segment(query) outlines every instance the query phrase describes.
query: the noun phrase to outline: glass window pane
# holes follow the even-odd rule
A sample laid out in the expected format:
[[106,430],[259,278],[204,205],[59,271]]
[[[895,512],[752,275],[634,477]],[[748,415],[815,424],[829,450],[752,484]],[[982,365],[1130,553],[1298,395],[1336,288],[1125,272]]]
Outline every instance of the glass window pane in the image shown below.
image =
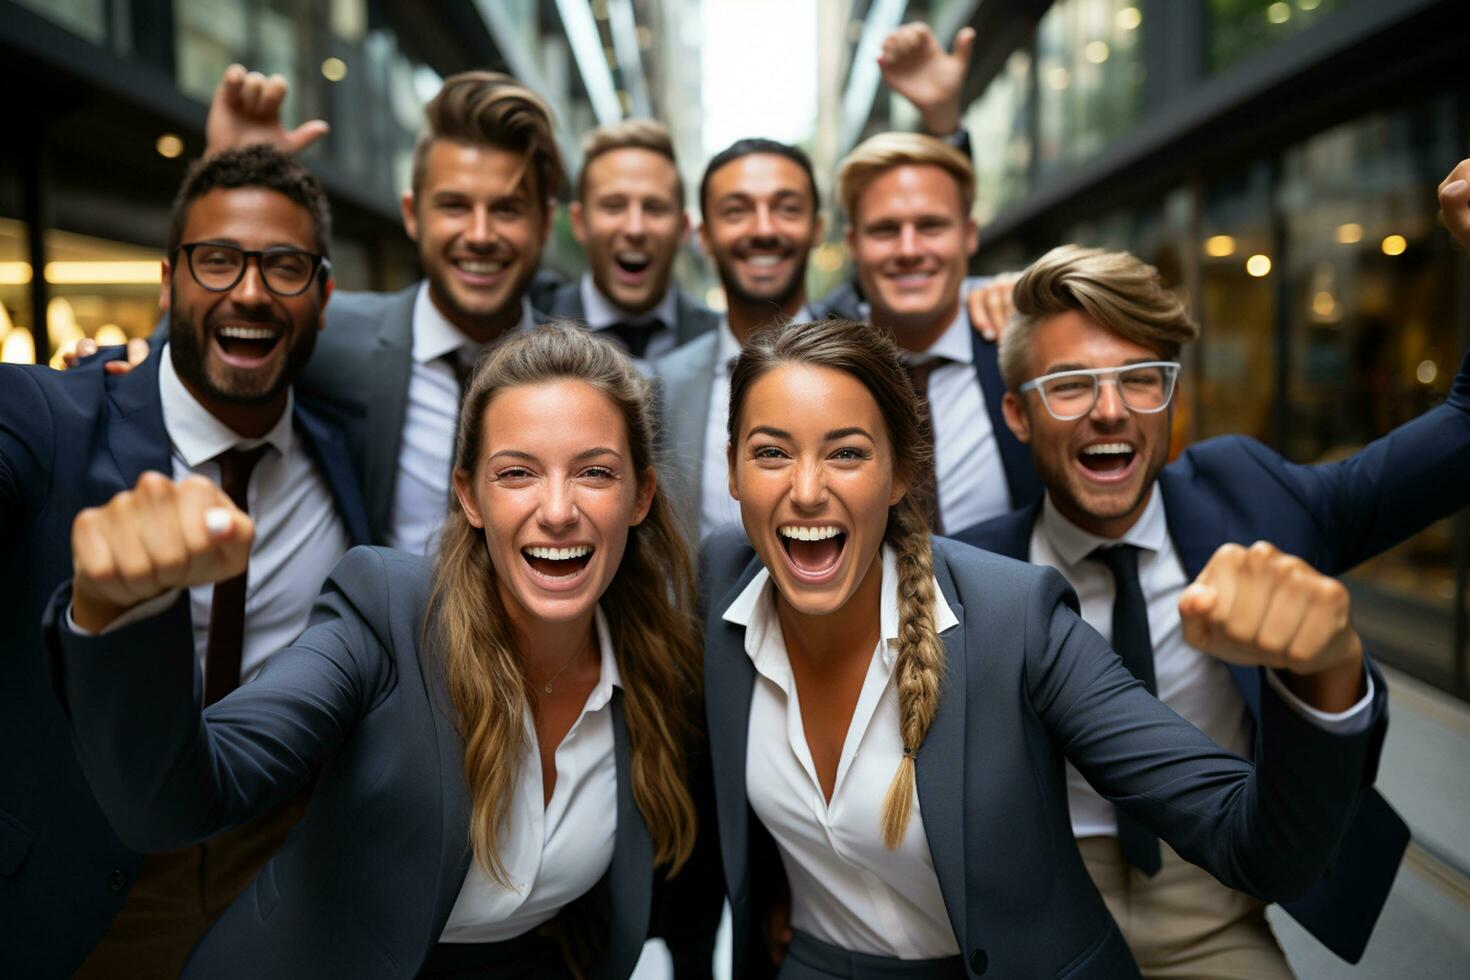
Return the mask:
[[977,188],[974,215],[983,225],[1007,206],[1021,200],[1029,191],[1028,176],[1032,153],[1030,119],[1031,57],[1024,51],[1016,51],[1010,56],[1003,71],[992,80],[983,94],[967,111],[964,123],[971,135],[976,166]]
[[1062,0],[1051,7],[1038,25],[1037,40],[1040,145],[1037,160],[1042,175],[1058,172],[1091,159],[1136,122],[1141,112],[1144,75],[1138,21],[1125,12],[1138,10],[1129,0]]
[[1351,0],[1209,0],[1207,9],[1208,27],[1208,62],[1210,70],[1219,71],[1289,38],[1348,5]]
[[15,0],[16,3],[54,22],[94,44],[103,45],[107,38],[107,5],[105,0]]

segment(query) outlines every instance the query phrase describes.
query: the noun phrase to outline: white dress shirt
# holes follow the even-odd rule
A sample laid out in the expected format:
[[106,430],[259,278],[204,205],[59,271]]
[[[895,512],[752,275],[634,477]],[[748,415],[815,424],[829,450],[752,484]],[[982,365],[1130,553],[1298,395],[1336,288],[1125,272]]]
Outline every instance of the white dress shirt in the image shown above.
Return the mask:
[[642,358],[633,359],[643,372],[648,375],[647,364],[658,357],[673,350],[677,345],[678,307],[675,289],[671,284],[656,307],[635,316],[622,309],[601,293],[589,273],[584,273],[579,284],[586,324],[593,333],[605,332],[609,327],[620,322],[635,323],[659,321],[662,325],[650,338]]
[[[1117,540],[1102,538],[1083,530],[1060,514],[1048,494],[1030,538],[1030,558],[1035,563],[1057,568],[1078,593],[1082,618],[1111,643],[1112,613],[1116,589],[1112,574],[1104,564],[1086,557],[1098,548],[1121,543],[1138,546],[1138,573],[1146,604],[1158,697],[1223,748],[1248,759],[1252,756],[1253,721],[1225,663],[1185,643],[1177,603],[1189,581],[1169,535],[1162,495],[1154,490],[1137,522]],[[1117,835],[1115,806],[1099,795],[1069,762],[1066,768],[1070,812],[1075,836]],[[1352,709],[1336,714],[1319,711],[1298,699],[1270,669],[1266,680],[1295,711],[1327,730],[1346,735],[1364,729],[1369,722],[1373,691],[1370,675],[1365,696]]]
[[[452,324],[433,304],[426,281],[420,287],[412,310],[412,366],[408,387],[401,447],[398,457],[388,544],[421,556],[432,554],[448,506],[454,435],[460,407],[460,387],[453,367],[442,359],[453,351],[467,367],[473,366],[486,345],[477,344]],[[522,299],[522,317],[515,330],[529,330],[534,323],[528,299]]]
[[[243,438],[214,417],[191,394],[175,372],[167,344],[160,354],[159,385],[163,420],[171,445],[173,479],[199,474],[217,485],[221,477],[215,457],[229,449],[270,445],[250,475],[246,504],[256,527],[248,567],[240,680],[242,684],[254,676],[273,653],[288,646],[307,625],[308,615],[324,580],[351,544],[328,487],[307,447],[292,431],[293,397],[289,392],[285,410],[275,426],[260,439]],[[214,585],[206,584],[189,589],[195,651],[203,677]],[[111,625],[111,630],[164,610],[174,601],[178,590],[136,607]]]
[[[898,576],[894,552],[882,549],[881,631],[842,749],[830,803],[824,798],[806,739],[797,692],[775,606],[770,574],[763,568],[723,614],[725,620],[745,627],[745,649],[757,670],[748,729],[746,783],[750,806],[777,843],[791,888],[791,925],[820,940],[857,952],[906,959],[948,957],[959,952],[934,869],[917,797],[904,839],[895,851],[885,847],[879,826],[883,803],[902,756],[898,701],[891,670],[899,648]],[[935,626],[942,634],[958,622],[935,582]]]
[[[700,532],[701,539],[717,528],[741,521],[739,504],[729,495],[727,449],[729,444],[728,421],[730,390],[730,367],[741,352],[741,346],[730,327],[727,317],[722,317],[718,327],[718,351],[710,390],[700,485]],[[809,308],[803,305],[792,319],[797,323],[812,319]]]
[[543,778],[535,729],[529,710],[524,715],[525,742],[518,764],[513,800],[497,843],[511,887],[496,884],[476,861],[472,863],[438,941],[472,943],[497,942],[514,938],[550,920],[565,906],[589,890],[610,868],[616,832],[617,794],[616,763],[611,706],[614,686],[621,686],[607,623],[599,606],[595,619],[602,671],[579,716],[555,751],[556,781],[550,801],[543,805]]
[[918,362],[938,356],[946,359],[928,377],[928,394],[934,434],[936,478],[940,516],[947,532],[955,532],[1011,510],[1009,487],[974,362],[972,327],[963,303],[956,318],[924,354],[907,354],[904,360]]

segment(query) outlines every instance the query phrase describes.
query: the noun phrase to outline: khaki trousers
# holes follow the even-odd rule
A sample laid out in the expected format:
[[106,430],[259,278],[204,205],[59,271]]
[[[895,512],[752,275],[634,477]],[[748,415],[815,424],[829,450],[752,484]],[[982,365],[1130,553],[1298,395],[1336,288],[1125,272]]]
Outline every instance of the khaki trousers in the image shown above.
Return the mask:
[[1293,975],[1264,915],[1265,904],[1247,894],[1225,887],[1208,872],[1184,860],[1161,840],[1162,868],[1152,879],[1123,862],[1115,837],[1080,837],[1077,842],[1088,870],[1146,978],[1197,978],[1201,980],[1293,980]]
[[198,845],[146,857],[120,912],[106,934],[75,974],[72,980],[173,980],[179,976],[190,952],[220,913],[241,893],[280,846],[305,809],[305,794],[283,807]]

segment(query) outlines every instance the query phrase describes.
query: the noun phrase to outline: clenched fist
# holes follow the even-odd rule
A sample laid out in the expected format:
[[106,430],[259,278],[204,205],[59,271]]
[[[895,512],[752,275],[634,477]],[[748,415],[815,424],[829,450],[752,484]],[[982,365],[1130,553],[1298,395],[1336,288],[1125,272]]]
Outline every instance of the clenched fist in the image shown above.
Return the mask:
[[1315,570],[1300,558],[1285,553],[1263,540],[1247,548],[1232,543],[1219,547],[1197,579],[1185,589],[1178,605],[1185,642],[1230,664],[1272,667],[1282,671],[1282,680],[1304,701],[1324,711],[1344,711],[1355,703],[1362,694],[1363,654],[1361,641],[1350,621],[1350,595],[1340,582]]
[[156,472],[143,473],[134,489],[117,494],[105,506],[81,510],[72,525],[73,576],[72,616],[78,627],[92,633],[99,632],[128,609],[171,590],[227,580],[245,572],[254,531],[253,521],[233,504],[221,489],[203,477],[191,476],[177,483]]

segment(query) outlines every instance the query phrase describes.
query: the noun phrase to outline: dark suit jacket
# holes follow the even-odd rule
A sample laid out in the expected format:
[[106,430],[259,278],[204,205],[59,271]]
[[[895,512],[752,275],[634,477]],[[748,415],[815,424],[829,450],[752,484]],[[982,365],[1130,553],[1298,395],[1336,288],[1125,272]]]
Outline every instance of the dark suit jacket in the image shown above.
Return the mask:
[[[667,325],[674,333],[676,347],[680,347],[701,335],[714,330],[720,322],[720,315],[692,299],[682,290],[675,287],[676,303],[676,322]],[[544,311],[551,319],[568,319],[579,322],[586,321],[586,312],[581,293],[581,280],[579,278],[562,284],[552,295]]]
[[[998,346],[971,330],[972,359],[1002,462],[1012,507],[1024,507],[1040,499],[1043,488],[1032,463],[1029,448],[1017,440],[1005,422],[1001,402],[1006,390],[998,365]],[[821,300],[810,305],[815,318],[839,318],[857,321],[864,319],[860,305],[864,300],[855,282],[844,282],[835,287]],[[988,284],[987,276],[966,279],[962,293]]]
[[[430,560],[386,549],[358,548],[349,552],[329,577],[305,633],[290,647],[274,655],[256,678],[201,714],[191,688],[192,645],[179,603],[165,613],[99,637],[82,637],[55,624],[71,599],[64,587],[54,602],[50,635],[57,685],[77,741],[78,757],[105,813],[124,841],[147,852],[205,839],[288,800],[316,779],[304,817],[255,881],[221,916],[193,951],[183,976],[209,978],[412,978],[439,938],[470,867],[469,798],[463,775],[463,747],[434,646],[421,650],[431,577]],[[613,978],[630,975],[646,936],[653,884],[652,843],[633,798],[621,690],[615,690],[612,706],[617,776],[616,840],[611,867],[588,900],[610,919],[607,943],[596,975]]]
[[[1197,577],[1220,544],[1267,540],[1329,575],[1339,575],[1470,502],[1470,357],[1466,358],[1446,403],[1389,433],[1346,460],[1318,466],[1295,465],[1253,439],[1225,436],[1192,446],[1162,470],[1158,482],[1171,536],[1188,577]],[[1330,949],[1350,962],[1359,961],[1386,898],[1409,837],[1408,828],[1375,790],[1367,792],[1332,873],[1298,901],[1283,906]],[[1041,506],[1037,504],[957,533],[959,540],[1014,558],[1028,559],[1031,534]],[[1256,671],[1232,667],[1231,673],[1253,715],[1259,720],[1261,685]]]
[[[1379,686],[1371,730],[1355,736],[1333,736],[1300,717],[1263,685],[1256,765],[1227,753],[1145,691],[1101,638],[1076,615],[1075,597],[1058,573],[935,538],[935,577],[959,624],[942,634],[946,657],[937,715],[917,755],[917,793],[921,818],[949,918],[970,976],[1112,978],[1138,975],[1130,953],[1086,872],[1071,832],[1062,759],[1070,759],[1102,794],[1126,809],[1185,856],[1232,886],[1266,898],[1294,897],[1320,877],[1374,768],[1387,693]],[[744,630],[720,617],[760,567],[737,528],[712,535],[705,545],[706,701],[722,849],[734,924],[735,978],[762,975],[766,963],[757,943],[757,877],[770,866],[771,841],[748,806],[745,778],[749,712],[756,672],[744,648]]]
[[[161,411],[156,356],[120,378],[104,374],[102,366],[115,353],[64,373],[41,367],[0,366],[0,617],[9,633],[0,667],[0,841],[0,975],[49,978],[69,974],[101,938],[122,905],[142,856],[122,843],[105,822],[77,763],[65,718],[49,695],[44,666],[41,617],[52,592],[72,575],[71,525],[78,510],[105,503],[149,470],[172,474],[170,446]],[[368,525],[341,433],[310,410],[308,398],[295,399],[295,430],[316,459],[352,541],[365,542]]]

